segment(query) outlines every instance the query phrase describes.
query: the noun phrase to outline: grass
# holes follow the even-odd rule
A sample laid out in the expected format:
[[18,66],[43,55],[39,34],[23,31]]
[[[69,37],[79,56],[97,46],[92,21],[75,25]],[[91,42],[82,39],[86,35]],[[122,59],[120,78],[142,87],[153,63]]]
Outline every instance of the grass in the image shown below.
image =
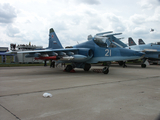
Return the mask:
[[[4,64],[3,61],[2,56],[0,56],[0,67],[11,67],[24,66],[44,66],[44,63],[16,63],[12,62],[14,61],[14,57],[12,56],[6,56],[6,60]],[[49,63],[46,64],[49,65]]]

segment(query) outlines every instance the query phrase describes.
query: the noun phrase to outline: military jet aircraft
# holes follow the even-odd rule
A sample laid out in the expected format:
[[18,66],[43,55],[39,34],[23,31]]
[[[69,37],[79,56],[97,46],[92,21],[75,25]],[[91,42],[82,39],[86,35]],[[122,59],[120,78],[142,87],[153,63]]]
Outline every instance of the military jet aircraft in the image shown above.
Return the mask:
[[[143,61],[141,65],[142,68],[145,68],[146,67],[147,59],[152,60],[160,60],[160,42],[154,43],[145,44],[141,45],[136,45],[136,44],[132,38],[130,36],[128,39],[129,46],[128,46],[122,42],[122,41],[111,35],[112,36],[108,35],[102,35],[104,36],[108,36],[110,40],[111,41],[116,45],[117,43],[117,47],[125,48],[141,52],[144,52],[145,54],[145,55],[142,59]],[[126,64],[122,61],[119,61],[120,66],[121,65],[125,65]]]
[[[140,51],[145,52],[145,55],[143,59],[143,63],[141,65],[142,68],[145,68],[146,66],[145,61],[147,60],[145,59],[154,60],[160,60],[160,46],[159,42],[155,43],[151,43],[147,44],[137,45],[136,44],[128,47],[130,49]],[[133,39],[131,38],[128,39],[129,45],[131,44],[129,43],[135,43]]]
[[[18,52],[21,53],[26,53],[28,54],[24,57],[35,57],[35,59],[48,60],[54,60],[59,62],[60,63],[70,63],[70,64],[66,66],[65,71],[69,72],[74,68],[81,68],[85,70],[83,71],[89,71],[92,63],[107,62],[114,61],[118,61],[129,60],[138,59],[144,55],[145,54],[141,52],[128,49],[116,47],[109,41],[107,37],[99,37],[104,33],[99,33],[94,36],[95,37],[90,36],[88,37],[88,41],[85,42],[77,45],[68,47],[65,50],[62,46],[56,34],[53,29],[53,28],[50,29],[49,40],[49,45],[47,49],[43,50],[26,51]],[[102,69],[104,74],[108,74],[109,70],[109,65],[108,65]]]

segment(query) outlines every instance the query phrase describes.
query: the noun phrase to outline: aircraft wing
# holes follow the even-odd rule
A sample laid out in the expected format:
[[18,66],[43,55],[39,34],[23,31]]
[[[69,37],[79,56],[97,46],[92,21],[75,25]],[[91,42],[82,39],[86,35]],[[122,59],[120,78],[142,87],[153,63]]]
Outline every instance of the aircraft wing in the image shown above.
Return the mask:
[[64,52],[71,51],[76,51],[79,49],[74,48],[62,49],[64,48],[60,49],[52,49],[38,50],[24,51],[17,51],[19,52],[15,51],[10,51],[6,52],[6,54],[10,54],[23,53],[33,54],[38,53],[43,53],[41,54],[54,52],[59,52],[66,51]]
[[56,52],[60,52],[65,51],[63,52],[72,51],[77,51],[79,49],[73,48],[70,48],[66,49],[49,49],[41,50],[27,51],[21,51],[17,53],[27,53],[31,54],[36,53],[45,53]]
[[[62,49],[48,49],[42,50],[26,51],[21,51],[16,53],[21,53],[25,54],[25,56],[26,58],[33,57],[37,60],[39,59],[42,60],[56,60],[76,62],[83,62],[91,58],[92,58],[93,54],[92,50],[88,48],[69,48],[65,49],[61,48]],[[8,52],[8,54],[10,54],[13,52]]]

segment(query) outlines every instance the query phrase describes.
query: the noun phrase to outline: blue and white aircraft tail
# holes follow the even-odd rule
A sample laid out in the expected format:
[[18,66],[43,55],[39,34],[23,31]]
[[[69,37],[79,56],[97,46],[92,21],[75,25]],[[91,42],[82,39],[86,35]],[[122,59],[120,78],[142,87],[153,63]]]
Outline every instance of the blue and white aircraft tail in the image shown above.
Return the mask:
[[130,37],[129,36],[128,41],[129,46],[131,46],[136,45],[136,44],[132,38]]
[[142,45],[146,43],[141,39],[138,40],[139,45]]
[[52,27],[49,32],[49,45],[47,49],[59,49],[63,48],[54,30],[53,29]]

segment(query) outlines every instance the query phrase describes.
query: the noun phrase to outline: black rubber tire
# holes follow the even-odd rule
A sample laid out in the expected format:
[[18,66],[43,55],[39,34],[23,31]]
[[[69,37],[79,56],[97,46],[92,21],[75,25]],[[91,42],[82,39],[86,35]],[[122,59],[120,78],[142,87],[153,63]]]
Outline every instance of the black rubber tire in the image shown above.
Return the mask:
[[91,67],[91,64],[86,63],[84,67],[84,71],[89,71]]
[[141,64],[141,66],[142,68],[146,68],[146,64]]
[[106,74],[110,73],[109,72],[109,68],[105,67],[103,69],[103,73]]
[[73,69],[72,65],[67,65],[66,69],[64,69],[68,72],[69,72]]

